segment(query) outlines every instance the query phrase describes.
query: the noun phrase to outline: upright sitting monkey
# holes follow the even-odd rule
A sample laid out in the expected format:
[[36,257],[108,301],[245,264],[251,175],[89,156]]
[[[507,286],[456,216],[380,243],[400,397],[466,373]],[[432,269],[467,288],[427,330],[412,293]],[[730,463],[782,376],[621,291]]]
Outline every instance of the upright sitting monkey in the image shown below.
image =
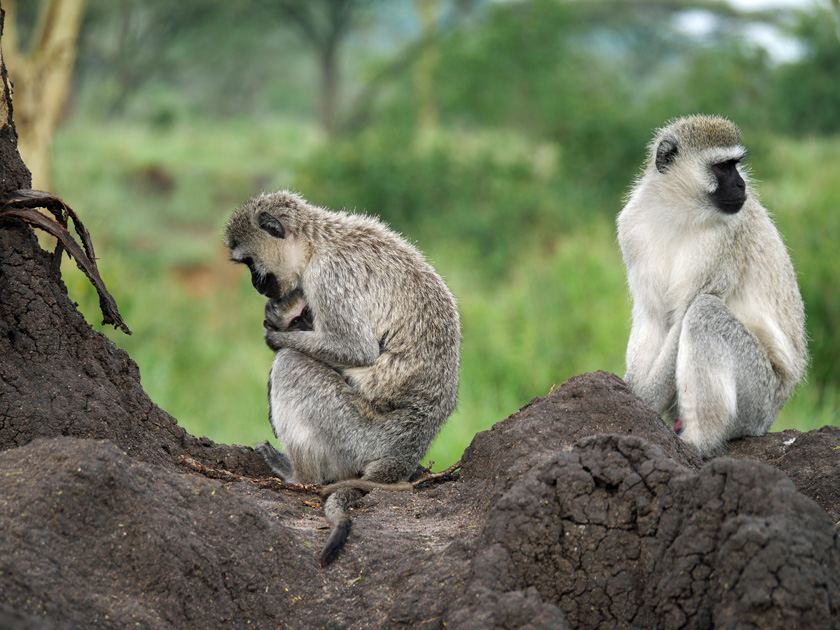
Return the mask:
[[803,305],[789,254],[766,210],[758,201],[740,164],[747,152],[740,143],[738,127],[724,118],[692,115],[677,120],[658,131],[650,146],[647,163],[616,222],[633,303],[632,326],[626,354],[626,383],[658,413],[671,415],[682,438],[707,458],[720,452],[729,439],[764,434],[804,373],[808,362]]

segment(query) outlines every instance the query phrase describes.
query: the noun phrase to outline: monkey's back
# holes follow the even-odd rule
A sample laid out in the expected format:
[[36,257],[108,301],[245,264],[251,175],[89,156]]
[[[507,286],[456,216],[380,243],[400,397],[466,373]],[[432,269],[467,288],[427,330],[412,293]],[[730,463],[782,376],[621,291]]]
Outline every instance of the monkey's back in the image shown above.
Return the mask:
[[380,344],[380,354],[372,365],[348,368],[343,371],[349,384],[381,411],[407,407],[439,427],[454,409],[457,396],[460,360],[460,322],[455,299],[440,277],[417,249],[378,220],[368,216],[324,210],[319,260],[312,262],[317,272],[331,274],[352,274],[353,282],[336,282],[337,286],[351,287],[332,297],[357,303],[365,317],[357,325],[369,327]]
[[808,362],[804,306],[798,286],[796,275],[789,253],[778,230],[767,212],[751,193],[743,211],[751,220],[745,223],[751,228],[739,230],[733,247],[738,269],[738,279],[726,303],[735,315],[756,338],[782,379],[782,389],[778,395],[786,399],[795,385],[803,376]]

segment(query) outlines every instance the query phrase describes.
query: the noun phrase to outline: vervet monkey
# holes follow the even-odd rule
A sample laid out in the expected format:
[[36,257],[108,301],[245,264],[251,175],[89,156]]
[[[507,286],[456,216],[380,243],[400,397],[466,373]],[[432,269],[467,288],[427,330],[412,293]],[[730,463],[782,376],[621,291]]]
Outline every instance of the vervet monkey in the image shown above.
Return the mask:
[[773,222],[756,197],[741,164],[747,150],[740,144],[738,127],[722,117],[692,116],[679,119],[659,130],[649,148],[648,160],[616,222],[633,303],[631,331],[626,354],[626,383],[657,412],[671,416],[681,437],[707,458],[719,453],[729,439],[764,434],[804,373],[808,362],[804,309],[791,259]]
[[[444,421],[455,408],[459,378],[460,324],[456,302],[440,277],[413,246],[373,217],[321,209],[286,190],[254,197],[234,213],[226,228],[226,242],[233,260],[248,265],[255,288],[268,298],[265,339],[276,353],[269,379],[270,423],[285,452],[281,452],[266,443],[257,447],[274,473],[288,482],[320,484],[358,478],[379,484],[401,483],[414,473]],[[340,487],[325,501],[325,514],[333,529],[321,555],[322,566],[330,563],[342,548],[351,526],[345,509],[364,494],[359,487]],[[300,290],[312,330],[283,328],[284,299]]]
[[311,311],[301,289],[297,289],[278,300],[268,299],[265,309],[264,329],[269,330],[285,331],[294,330],[304,331],[313,330],[313,320]]

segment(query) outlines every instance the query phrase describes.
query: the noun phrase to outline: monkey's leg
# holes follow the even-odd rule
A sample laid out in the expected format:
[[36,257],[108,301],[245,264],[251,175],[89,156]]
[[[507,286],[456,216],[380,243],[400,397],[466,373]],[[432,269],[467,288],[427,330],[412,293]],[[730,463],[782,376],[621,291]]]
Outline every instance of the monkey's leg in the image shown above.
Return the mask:
[[[384,484],[399,482],[410,477],[429,444],[415,425],[424,423],[416,410],[398,409],[383,414],[377,411],[346,382],[340,373],[321,362],[291,349],[285,348],[277,352],[270,379],[270,419],[276,435],[282,442],[294,471],[292,480],[303,483],[320,483],[358,478]],[[325,566],[335,559],[349,536],[351,523],[346,509],[364,495],[363,491],[353,487],[343,487],[333,493],[325,503],[325,515],[331,526],[331,532],[321,556],[321,563]]]
[[[385,414],[379,412],[343,379],[342,374],[321,362],[291,349],[285,348],[277,352],[269,381],[270,420],[276,437],[280,440],[294,470],[293,481],[300,483],[326,483],[364,476],[370,463],[378,460],[397,459],[410,465],[405,478],[413,473],[428,444],[421,430],[428,422],[415,410],[398,409]],[[388,481],[375,476],[374,481]]]
[[339,373],[318,361],[288,348],[282,348],[276,353],[268,383],[269,418],[273,431],[285,450],[285,455],[267,444],[259,445],[258,450],[273,471],[287,481],[298,483],[322,483],[360,476],[363,464],[354,457],[352,448],[356,443],[351,436],[341,435],[341,428],[348,417],[353,418],[359,414],[342,400],[342,392],[349,387]]
[[624,379],[634,392],[659,414],[666,412],[672,407],[676,394],[675,369],[682,325],[678,323],[671,327],[663,342],[659,343],[652,326],[640,326],[632,330],[627,352],[627,370]]
[[268,442],[262,442],[255,447],[255,451],[262,456],[272,473],[284,481],[289,481],[293,478],[294,470],[292,465],[287,455],[276,449]]
[[769,429],[781,405],[774,394],[778,389],[778,380],[768,359],[753,336],[729,310],[720,298],[706,294],[697,297],[686,312],[680,338],[676,370],[679,415],[683,427],[682,438],[696,447],[705,458],[718,454],[728,440],[748,435],[762,435]]

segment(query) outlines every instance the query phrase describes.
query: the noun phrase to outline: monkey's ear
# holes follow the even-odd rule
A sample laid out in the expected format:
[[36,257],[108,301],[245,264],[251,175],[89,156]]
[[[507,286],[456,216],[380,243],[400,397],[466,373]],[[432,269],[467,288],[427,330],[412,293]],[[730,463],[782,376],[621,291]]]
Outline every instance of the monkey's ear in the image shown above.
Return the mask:
[[258,224],[261,229],[265,231],[273,237],[283,239],[285,236],[286,231],[284,226],[281,221],[269,213],[267,212],[261,212],[258,216]]
[[661,173],[665,173],[670,165],[675,161],[679,151],[677,144],[669,139],[663,139],[657,147],[656,154],[655,163],[657,170]]

